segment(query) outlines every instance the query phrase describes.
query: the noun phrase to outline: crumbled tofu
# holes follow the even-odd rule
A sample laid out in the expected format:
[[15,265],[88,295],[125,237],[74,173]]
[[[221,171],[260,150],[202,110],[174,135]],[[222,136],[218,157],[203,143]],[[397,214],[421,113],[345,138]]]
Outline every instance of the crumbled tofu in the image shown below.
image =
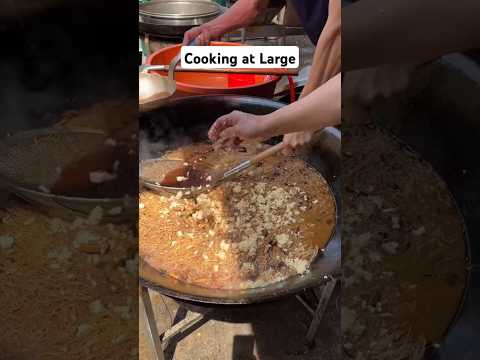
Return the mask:
[[389,243],[382,244],[382,249],[387,252],[387,253],[392,255],[396,254],[398,246],[398,243],[394,242],[387,242]]
[[139,209],[144,209],[145,207],[146,206],[142,203],[139,203]]
[[55,259],[61,262],[64,262],[70,259],[72,255],[72,253],[69,249],[69,248],[65,246],[59,249],[56,248],[49,251],[47,255],[48,259]]
[[255,270],[255,267],[253,263],[250,263],[246,262],[248,263],[243,263],[241,267],[241,271],[247,272],[251,272]]
[[73,241],[73,247],[79,249],[81,246],[86,245],[92,245],[92,244],[96,245],[98,240],[99,240],[98,236],[93,233],[88,231],[89,230],[80,230],[75,237]]
[[261,193],[265,192],[266,188],[266,186],[267,184],[262,182],[258,182],[260,183],[256,184],[255,189],[257,192]]
[[117,177],[116,174],[112,174],[105,171],[97,171],[93,172],[90,172],[89,177],[91,183],[98,184],[114,180]]
[[228,251],[230,247],[230,244],[226,243],[225,240],[222,240],[220,244],[220,248],[224,251]]
[[63,220],[56,218],[49,220],[49,230],[53,233],[66,233],[67,231],[66,224]]
[[116,140],[111,138],[107,138],[105,141],[105,145],[110,146],[116,146],[117,144]]
[[275,240],[276,240],[278,245],[282,248],[288,245],[291,241],[288,235],[286,234],[275,235]]
[[95,300],[89,304],[89,309],[92,314],[97,315],[105,311],[105,308],[102,303],[101,300]]
[[295,270],[298,274],[302,274],[306,272],[309,266],[309,265],[308,261],[300,259],[287,259],[286,261],[286,265]]
[[181,176],[177,176],[176,178],[177,182],[182,182],[188,180],[188,177]]
[[206,177],[206,181],[211,182],[212,180],[212,175],[211,177],[210,175]]
[[204,217],[203,211],[201,210],[198,211],[192,214],[192,217],[196,220],[202,220]]
[[88,324],[84,323],[82,324],[81,324],[77,327],[77,331],[76,336],[79,337],[83,336],[90,332],[92,328],[92,326]]
[[177,231],[177,235],[178,237],[182,237],[183,236],[183,232],[181,231]]
[[202,256],[204,260],[208,260],[209,259],[208,255],[204,254],[202,255],[204,256]]
[[219,267],[218,265],[214,265],[213,268],[213,269],[216,273],[217,271],[218,273]]
[[247,236],[238,244],[239,248],[240,251],[244,252],[248,252],[249,255],[254,255],[256,251],[257,247],[258,235],[254,234],[250,234],[252,235]]
[[137,276],[138,272],[138,266],[139,262],[138,253],[137,253],[134,258],[126,260],[126,269],[130,275],[135,276]]
[[114,173],[117,173],[119,169],[120,165],[120,161],[118,160],[116,160],[113,165],[113,169]]
[[426,230],[424,226],[422,226],[417,229],[413,230],[412,233],[416,236],[420,236],[424,234],[425,234]]
[[15,243],[15,239],[13,236],[5,235],[1,235],[0,238],[0,249],[5,250],[11,249],[14,245]]
[[122,305],[124,306],[118,306],[114,307],[113,311],[117,314],[119,314],[121,319],[125,320],[129,320],[131,317],[131,307],[127,305]]
[[103,218],[103,208],[99,206],[98,206],[91,210],[91,211],[89,214],[87,221],[88,224],[91,225],[99,225]]
[[175,199],[180,200],[178,199],[182,199],[183,195],[183,193],[184,192],[180,191],[175,195]]
[[242,189],[240,185],[235,185],[233,188],[233,192],[236,193],[240,193]]
[[111,208],[108,212],[108,214],[113,216],[121,214],[123,209],[122,208],[121,206],[116,206],[118,207]]
[[175,246],[177,242],[176,241],[172,241],[171,244],[172,248],[173,247]]

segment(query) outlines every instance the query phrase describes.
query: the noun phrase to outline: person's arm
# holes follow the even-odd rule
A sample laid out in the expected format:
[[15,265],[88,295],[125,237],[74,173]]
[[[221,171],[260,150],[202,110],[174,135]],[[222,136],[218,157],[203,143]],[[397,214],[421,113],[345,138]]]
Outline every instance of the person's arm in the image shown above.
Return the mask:
[[223,14],[217,18],[207,23],[191,29],[184,34],[183,45],[186,45],[196,38],[196,45],[207,45],[211,39],[216,39],[229,32],[252,24],[262,11],[268,7],[269,1],[267,0],[239,0]]
[[453,1],[449,0],[363,0],[343,8],[342,15],[343,24],[342,29],[343,38],[342,61],[342,70],[346,71],[377,66],[386,64],[405,63],[418,63],[430,60],[447,53],[467,50],[480,47],[480,1],[476,0]]
[[[327,21],[317,43],[308,80],[300,96],[301,99],[309,94],[341,71],[341,4],[340,0],[329,0],[329,12]],[[304,131],[286,134],[283,139],[289,146],[289,148],[294,149],[310,142],[313,136],[314,131]]]
[[341,115],[341,73],[337,75],[305,97],[296,102],[282,108],[272,113],[260,116],[236,111],[221,117],[213,124],[209,132],[209,138],[213,141],[227,142],[234,139],[244,140],[245,139],[254,139],[263,140],[274,136],[293,132],[318,130],[330,126],[336,125],[340,123]]
[[304,131],[313,131],[322,129],[329,126],[339,125],[341,117],[341,75],[339,73],[305,97],[266,116],[261,128],[270,136],[274,136],[293,132]]
[[304,97],[337,74],[341,71],[341,4],[340,0],[329,0],[329,13],[327,21],[317,43],[308,80],[302,92],[301,97]]

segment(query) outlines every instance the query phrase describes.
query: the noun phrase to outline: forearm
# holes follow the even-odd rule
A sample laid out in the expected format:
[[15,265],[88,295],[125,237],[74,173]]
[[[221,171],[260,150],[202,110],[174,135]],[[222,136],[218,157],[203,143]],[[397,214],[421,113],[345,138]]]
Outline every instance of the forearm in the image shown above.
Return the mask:
[[465,0],[461,2],[448,0],[363,0],[343,8],[342,14],[343,24],[342,30],[343,36],[343,47],[342,70],[344,71],[396,63],[410,63],[427,61],[447,53],[480,47],[480,22],[477,17],[480,12],[480,0]]
[[311,69],[308,80],[300,96],[304,97],[334,76],[340,72],[341,68],[341,14],[340,1],[336,0],[331,0],[329,8],[329,16],[326,24],[321,34],[316,47],[314,55]]
[[207,23],[209,30],[214,37],[220,37],[226,33],[252,24],[260,13],[267,8],[269,1],[267,0],[239,0],[221,16]]
[[329,126],[339,125],[341,116],[341,75],[338,74],[305,97],[266,116],[262,122],[263,132],[269,136],[273,136],[295,132],[304,131],[314,131]]

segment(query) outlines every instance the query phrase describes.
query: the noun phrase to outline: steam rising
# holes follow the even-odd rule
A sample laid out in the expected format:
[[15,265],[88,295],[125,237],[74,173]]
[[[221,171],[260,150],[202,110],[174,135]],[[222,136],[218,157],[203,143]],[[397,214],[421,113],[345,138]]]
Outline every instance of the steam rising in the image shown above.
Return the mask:
[[[149,119],[145,122],[141,122],[139,133],[139,160],[146,160],[160,157],[167,151],[199,141],[198,136],[206,139],[206,128],[198,131],[196,127],[183,119],[177,119],[176,113],[172,111],[168,115],[161,113],[157,113],[154,115],[148,115]],[[191,134],[196,134],[195,139]]]

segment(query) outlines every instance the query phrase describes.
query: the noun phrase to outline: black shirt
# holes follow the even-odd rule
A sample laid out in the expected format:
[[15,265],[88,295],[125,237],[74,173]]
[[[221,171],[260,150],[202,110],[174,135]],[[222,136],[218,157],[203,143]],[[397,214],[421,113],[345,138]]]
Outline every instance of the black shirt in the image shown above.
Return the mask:
[[305,30],[311,41],[315,44],[317,44],[320,35],[326,23],[328,16],[328,10],[329,0],[290,0],[290,2],[295,8],[297,14]]

